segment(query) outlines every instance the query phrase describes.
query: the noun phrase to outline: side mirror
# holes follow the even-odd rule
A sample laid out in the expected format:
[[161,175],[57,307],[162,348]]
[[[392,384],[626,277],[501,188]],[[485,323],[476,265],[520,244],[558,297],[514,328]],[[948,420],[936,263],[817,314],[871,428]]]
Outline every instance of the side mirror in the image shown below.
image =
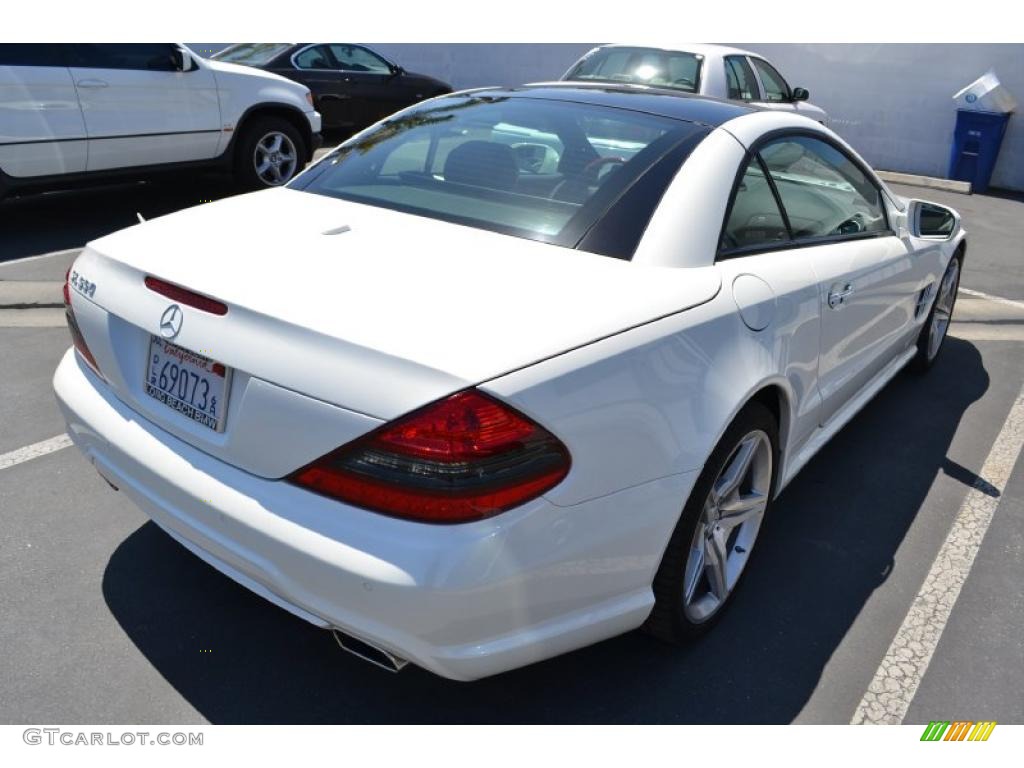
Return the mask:
[[795,87],[792,91],[792,100],[795,102],[808,100],[810,96],[809,91],[805,88],[799,87]]
[[947,240],[952,236],[956,228],[957,216],[953,210],[932,203],[922,202],[917,202],[911,217],[911,229],[913,234],[919,237],[932,239]]
[[392,76],[400,76],[405,74],[406,70],[402,66],[394,63],[391,67],[391,72]]
[[176,47],[172,53],[172,58],[176,71],[185,72],[191,71],[194,67],[193,59],[189,51],[183,48]]

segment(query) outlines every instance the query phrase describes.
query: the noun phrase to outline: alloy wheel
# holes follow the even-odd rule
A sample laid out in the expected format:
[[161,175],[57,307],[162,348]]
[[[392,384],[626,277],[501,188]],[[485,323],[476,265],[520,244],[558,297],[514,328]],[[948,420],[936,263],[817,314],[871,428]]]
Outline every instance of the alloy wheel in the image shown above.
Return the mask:
[[256,145],[253,158],[256,173],[262,182],[268,186],[279,186],[290,180],[297,170],[298,164],[298,153],[295,145],[291,138],[279,131],[271,131],[262,137]]
[[960,273],[960,264],[958,258],[953,258],[950,262],[940,284],[930,325],[927,347],[927,353],[929,362],[935,358],[947,333],[957,293]]
[[741,439],[713,484],[706,500],[692,540],[684,574],[683,590],[684,610],[688,618],[695,623],[702,623],[718,612],[728,599],[748,561],[763,520],[771,490],[773,466],[773,453],[770,439],[764,431],[754,430]]

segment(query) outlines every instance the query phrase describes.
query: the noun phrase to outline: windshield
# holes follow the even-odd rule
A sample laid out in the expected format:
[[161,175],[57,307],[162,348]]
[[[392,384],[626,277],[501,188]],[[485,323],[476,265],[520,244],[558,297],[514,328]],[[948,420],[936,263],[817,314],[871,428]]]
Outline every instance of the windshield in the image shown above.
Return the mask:
[[606,82],[623,82],[695,93],[699,90],[703,57],[697,54],[648,48],[624,47],[615,46],[597,49],[579,62],[561,79],[566,80],[586,80]]
[[350,140],[292,183],[292,188],[572,247],[631,184],[677,143],[697,130],[692,124],[627,110],[552,100],[480,93],[439,99],[407,110]]
[[215,54],[211,58],[225,62],[251,66],[260,66],[267,63],[291,47],[290,44],[254,43],[244,43],[231,46]]

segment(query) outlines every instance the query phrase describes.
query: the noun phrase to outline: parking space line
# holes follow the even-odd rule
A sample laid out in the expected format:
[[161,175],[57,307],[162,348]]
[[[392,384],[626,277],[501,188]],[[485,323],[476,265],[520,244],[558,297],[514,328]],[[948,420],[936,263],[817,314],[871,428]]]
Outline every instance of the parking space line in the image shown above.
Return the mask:
[[959,292],[978,298],[1013,307],[1017,309],[1024,310],[1024,302],[1005,298],[966,288],[960,286]]
[[901,724],[924,676],[999,503],[999,499],[1024,445],[1024,388],[1022,388],[973,486],[969,491],[921,587],[853,716],[850,724]]
[[43,456],[70,446],[72,442],[67,434],[62,434],[0,455],[0,471],[30,460]]

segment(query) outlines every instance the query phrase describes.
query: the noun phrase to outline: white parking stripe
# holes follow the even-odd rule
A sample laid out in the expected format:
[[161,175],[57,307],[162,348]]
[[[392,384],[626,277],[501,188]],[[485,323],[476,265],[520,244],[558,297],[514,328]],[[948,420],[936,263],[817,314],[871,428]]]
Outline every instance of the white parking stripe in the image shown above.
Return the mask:
[[964,294],[1002,304],[1024,310],[1024,302],[991,295],[983,292],[965,288],[961,286],[958,291]]
[[16,465],[62,449],[72,445],[71,439],[66,434],[62,434],[15,450],[4,454],[0,454],[0,471]]
[[1002,493],[1024,445],[1024,390],[1022,388],[973,486],[969,491],[929,572],[853,716],[850,724],[901,724],[927,669],[962,588],[970,572],[984,536],[992,520]]

